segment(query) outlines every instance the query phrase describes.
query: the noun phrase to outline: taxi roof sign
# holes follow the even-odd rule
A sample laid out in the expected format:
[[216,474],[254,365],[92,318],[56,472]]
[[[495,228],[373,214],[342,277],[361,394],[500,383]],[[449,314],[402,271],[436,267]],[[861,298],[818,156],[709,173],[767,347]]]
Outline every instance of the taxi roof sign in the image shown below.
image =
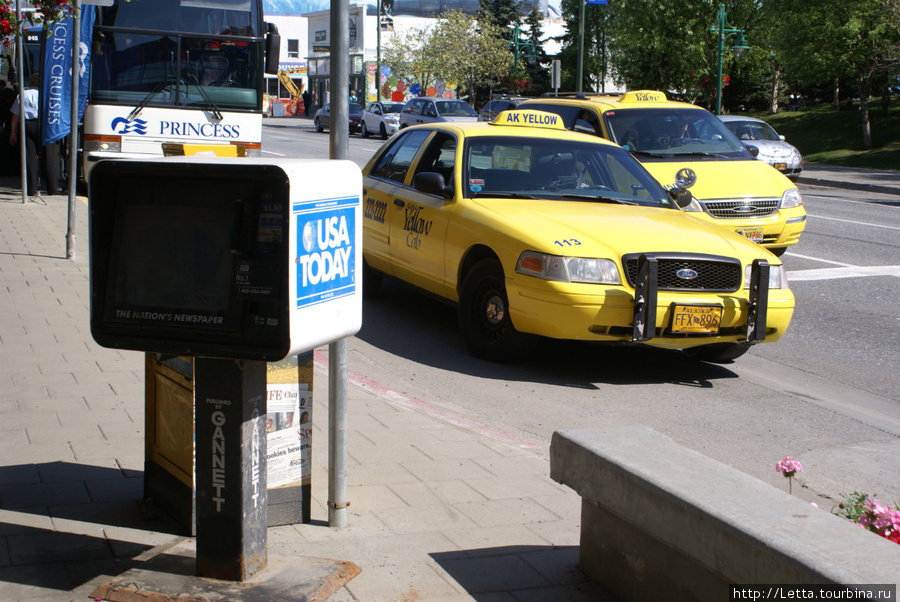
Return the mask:
[[622,96],[620,103],[657,103],[667,102],[666,96],[663,92],[657,91],[642,90],[638,91],[628,92]]
[[553,113],[542,111],[521,109],[523,110],[509,110],[501,112],[491,123],[491,125],[500,126],[510,126],[553,129],[558,130],[566,130],[565,126],[561,117]]

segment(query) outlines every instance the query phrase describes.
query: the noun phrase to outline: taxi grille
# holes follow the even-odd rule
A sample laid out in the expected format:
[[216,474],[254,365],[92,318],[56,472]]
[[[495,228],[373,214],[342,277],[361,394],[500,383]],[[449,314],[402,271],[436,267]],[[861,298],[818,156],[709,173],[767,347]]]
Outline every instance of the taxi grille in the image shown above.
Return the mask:
[[[646,254],[657,258],[658,264],[658,290],[683,291],[732,292],[739,290],[743,284],[743,271],[739,260],[721,256],[690,254]],[[630,254],[622,257],[628,283],[633,288],[638,278],[638,261],[640,254]],[[694,271],[697,275],[692,278],[684,278]],[[682,271],[682,276],[677,275]]]
[[701,202],[708,213],[714,218],[725,219],[756,218],[770,216],[778,210],[780,202],[777,198],[749,198],[743,199],[709,200]]

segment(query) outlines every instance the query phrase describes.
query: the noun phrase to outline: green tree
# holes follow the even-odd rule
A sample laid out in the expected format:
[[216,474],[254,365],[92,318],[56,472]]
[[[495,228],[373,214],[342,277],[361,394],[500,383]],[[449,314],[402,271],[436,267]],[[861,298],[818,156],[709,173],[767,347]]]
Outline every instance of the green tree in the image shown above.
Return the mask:
[[[581,88],[588,91],[593,90],[602,91],[606,81],[611,79],[621,81],[616,72],[610,41],[618,33],[616,29],[616,15],[621,9],[621,0],[616,0],[608,5],[596,5],[586,6],[584,12],[584,51]],[[564,89],[574,90],[578,87],[577,72],[579,37],[580,0],[561,0],[561,11],[567,24],[567,32],[559,40],[562,45],[560,56],[562,71],[562,85]]]
[[421,27],[413,27],[399,35],[394,35],[382,48],[382,65],[387,66],[393,74],[405,80],[410,87],[417,84],[421,90],[426,90],[435,83],[439,67],[440,57],[436,56],[434,46],[431,42],[432,34],[431,27],[427,26]]
[[873,86],[879,76],[896,64],[900,55],[900,31],[897,15],[897,0],[857,0],[851,3],[831,0],[768,0],[782,14],[777,37],[786,73],[801,83],[837,79],[848,74],[854,79],[860,101],[860,110],[864,150],[872,147],[868,102]]
[[441,14],[436,25],[430,42],[433,49],[433,55],[440,58],[434,73],[445,83],[454,83],[462,88],[463,97],[468,97],[470,104],[474,102],[474,93],[478,88],[498,81],[509,69],[512,59],[512,53],[508,43],[503,39],[499,29],[489,23],[476,23],[475,19],[459,10],[452,10]]
[[526,58],[525,69],[531,82],[531,92],[539,95],[550,89],[549,59],[543,47],[543,40],[544,34],[541,27],[541,14],[535,4],[525,20],[525,25],[527,29],[527,40],[533,49],[533,58]]
[[476,16],[479,27],[492,27],[495,32],[507,42],[512,41],[514,34],[514,28],[516,24],[521,25],[521,8],[522,0],[479,0],[479,9]]

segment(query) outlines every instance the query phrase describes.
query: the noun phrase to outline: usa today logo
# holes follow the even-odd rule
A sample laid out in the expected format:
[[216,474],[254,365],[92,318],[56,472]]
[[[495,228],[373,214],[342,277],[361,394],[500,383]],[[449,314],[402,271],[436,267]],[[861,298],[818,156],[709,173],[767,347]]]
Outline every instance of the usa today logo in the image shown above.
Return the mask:
[[297,292],[298,306],[313,304],[325,300],[354,293],[356,268],[353,244],[355,239],[355,214],[353,208],[342,208],[334,210],[301,214],[297,216],[297,231],[300,238],[297,260]]

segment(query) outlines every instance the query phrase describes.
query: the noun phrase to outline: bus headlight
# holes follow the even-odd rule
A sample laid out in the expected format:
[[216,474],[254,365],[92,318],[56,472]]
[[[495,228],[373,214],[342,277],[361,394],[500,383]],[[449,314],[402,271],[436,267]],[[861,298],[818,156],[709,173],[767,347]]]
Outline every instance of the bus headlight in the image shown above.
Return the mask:
[[83,143],[83,150],[87,152],[121,152],[121,138],[114,136],[85,136]]
[[531,251],[522,253],[517,263],[516,272],[522,274],[551,281],[619,285],[621,281],[617,266],[613,261],[605,259],[570,257],[565,257]]

